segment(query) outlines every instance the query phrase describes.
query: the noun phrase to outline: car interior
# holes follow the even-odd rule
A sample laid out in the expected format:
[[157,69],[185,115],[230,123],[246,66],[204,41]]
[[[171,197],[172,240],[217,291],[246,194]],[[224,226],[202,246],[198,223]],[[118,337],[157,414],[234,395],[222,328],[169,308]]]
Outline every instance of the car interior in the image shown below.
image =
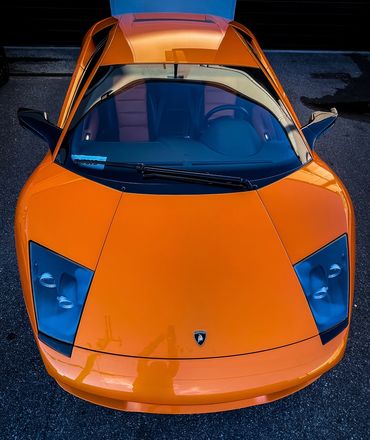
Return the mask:
[[204,168],[217,166],[230,167],[248,164],[256,166],[263,164],[264,167],[295,163],[298,160],[285,131],[274,115],[262,106],[226,88],[209,83],[174,80],[148,80],[135,83],[100,102],[85,115],[74,130],[72,138],[72,154],[77,155],[104,157],[116,162],[130,162],[170,166],[199,167]]

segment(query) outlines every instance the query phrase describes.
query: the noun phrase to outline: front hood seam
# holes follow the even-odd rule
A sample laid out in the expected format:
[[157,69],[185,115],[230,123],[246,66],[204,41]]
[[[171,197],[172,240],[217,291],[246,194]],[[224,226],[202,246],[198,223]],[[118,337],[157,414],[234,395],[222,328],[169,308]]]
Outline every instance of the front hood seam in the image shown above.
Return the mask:
[[246,356],[280,349],[302,343],[315,338],[320,338],[319,333],[304,339],[287,344],[279,346],[256,351],[250,352],[227,355],[218,356],[196,357],[191,357],[183,358],[179,357],[175,358],[161,357],[156,357],[138,356],[125,354],[121,354],[109,352],[102,351],[85,347],[74,345],[73,348],[77,348],[93,352],[107,355],[123,357],[139,359],[175,361],[200,360],[207,360],[227,358]]
[[290,256],[282,239],[278,229],[276,225],[272,216],[271,216],[269,211],[266,205],[263,200],[263,199],[259,193],[258,189],[256,192],[267,215],[278,237],[281,244],[288,259],[292,266],[293,269],[294,265],[294,264],[290,257]]
[[111,220],[107,229],[107,233],[106,234],[98,256],[94,271],[94,276],[98,268],[99,263],[105,247],[106,243],[108,237],[114,220],[118,209],[120,205],[123,196],[123,192],[121,192],[119,199],[116,206],[113,214]]

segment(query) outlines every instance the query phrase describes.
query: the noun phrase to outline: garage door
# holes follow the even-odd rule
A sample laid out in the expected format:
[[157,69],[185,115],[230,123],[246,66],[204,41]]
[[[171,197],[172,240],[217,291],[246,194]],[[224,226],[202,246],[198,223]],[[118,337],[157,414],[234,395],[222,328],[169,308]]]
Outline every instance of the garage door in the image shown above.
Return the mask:
[[[249,27],[257,35],[264,48],[365,50],[370,49],[370,38],[365,38],[361,21],[365,19],[368,1],[306,0],[287,0],[283,1],[271,0],[238,0],[236,15],[236,19]],[[14,25],[9,31],[3,25],[0,30],[2,44],[11,45],[79,45],[86,30],[96,21],[110,15],[109,0],[101,0],[90,1],[82,0],[2,0],[2,17],[8,23],[13,21]]]

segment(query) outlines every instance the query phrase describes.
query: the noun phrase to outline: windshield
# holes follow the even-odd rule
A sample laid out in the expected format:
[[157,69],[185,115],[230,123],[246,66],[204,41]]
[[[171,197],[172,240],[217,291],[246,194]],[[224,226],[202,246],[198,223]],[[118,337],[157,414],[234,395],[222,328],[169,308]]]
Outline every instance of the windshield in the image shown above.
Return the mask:
[[172,64],[162,65],[153,64],[106,67],[100,71],[81,102],[72,122],[68,138],[68,166],[81,169],[93,178],[124,182],[127,190],[148,192],[148,185],[153,187],[149,192],[156,192],[159,185],[182,187],[181,192],[193,192],[185,182],[171,182],[158,180],[146,181],[132,170],[122,167],[110,167],[108,163],[141,164],[150,166],[241,177],[256,182],[259,187],[269,183],[297,169],[311,157],[293,123],[277,100],[246,71],[221,66],[185,65]]

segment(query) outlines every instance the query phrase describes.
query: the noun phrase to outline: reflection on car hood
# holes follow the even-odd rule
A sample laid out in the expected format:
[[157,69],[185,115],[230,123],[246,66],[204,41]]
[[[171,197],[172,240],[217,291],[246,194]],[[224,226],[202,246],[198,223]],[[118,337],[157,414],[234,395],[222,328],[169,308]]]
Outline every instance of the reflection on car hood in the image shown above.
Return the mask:
[[[204,196],[165,196],[126,194],[122,197],[104,247],[86,303],[76,342],[81,347],[123,355],[165,358],[190,358],[224,356],[259,351],[289,344],[314,336],[317,332],[306,300],[287,254],[274,226],[257,192]],[[201,347],[194,340],[194,331],[206,331],[206,341]]]

